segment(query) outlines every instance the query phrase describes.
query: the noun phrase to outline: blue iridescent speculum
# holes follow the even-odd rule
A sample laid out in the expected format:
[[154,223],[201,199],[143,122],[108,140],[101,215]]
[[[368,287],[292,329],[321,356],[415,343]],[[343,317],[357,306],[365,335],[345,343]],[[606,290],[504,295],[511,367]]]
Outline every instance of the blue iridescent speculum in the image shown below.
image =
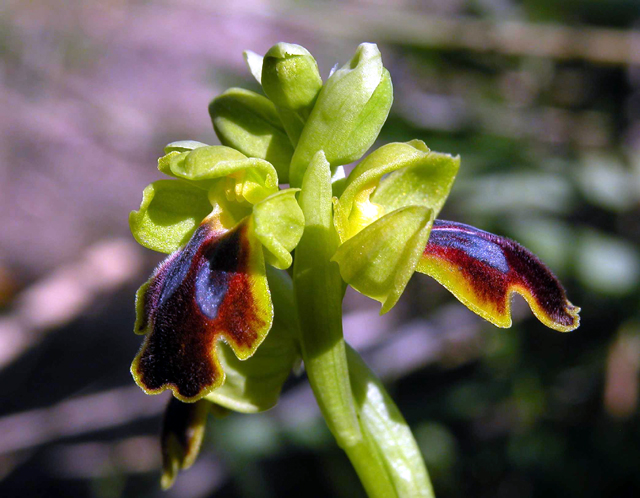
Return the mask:
[[560,331],[574,330],[579,324],[579,308],[572,305],[567,299],[563,287],[550,270],[534,255],[516,242],[459,223],[436,220],[422,258],[417,270],[433,277],[446,287],[464,304],[484,318],[501,327],[511,326],[510,304],[512,293],[521,294],[530,305],[534,313],[545,325]]
[[[360,160],[378,136],[393,101],[391,78],[375,44],[361,44],[352,59],[323,82],[314,58],[301,46],[279,43],[265,57],[247,53],[247,63],[268,96],[233,88],[211,102],[209,110],[221,147],[188,140],[168,144],[157,168],[174,179],[154,182],[144,190],[140,210],[130,213],[130,226],[136,240],[147,248],[169,254],[137,292],[135,332],[146,336],[130,368],[136,382],[149,395],[171,390],[174,397],[169,405],[163,431],[163,487],[171,486],[178,470],[188,467],[196,456],[211,406],[249,413],[273,407],[288,374],[302,355],[314,393],[333,435],[345,449],[370,496],[433,497],[431,485],[411,432],[383,387],[343,339],[341,305],[345,283],[382,304],[382,313],[394,307],[415,270],[433,277],[471,310],[500,328],[511,326],[511,294],[520,293],[543,324],[562,332],[579,327],[578,309],[568,301],[562,285],[541,261],[518,243],[463,224],[437,219],[456,178],[461,158],[432,151],[420,140],[384,145]],[[346,179],[330,183],[337,167],[352,161],[360,161]],[[278,182],[290,181],[293,188],[282,189]]]

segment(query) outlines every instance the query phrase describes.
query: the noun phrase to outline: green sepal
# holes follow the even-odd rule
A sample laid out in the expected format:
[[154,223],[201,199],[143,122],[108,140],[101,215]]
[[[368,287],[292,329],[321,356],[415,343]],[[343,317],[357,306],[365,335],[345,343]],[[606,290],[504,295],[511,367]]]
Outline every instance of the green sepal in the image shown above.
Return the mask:
[[338,233],[343,241],[349,238],[384,214],[402,207],[413,205],[422,206],[433,210],[435,217],[439,213],[449,194],[459,168],[460,159],[446,154],[430,151],[422,140],[413,140],[406,143],[391,143],[383,146],[372,153],[353,170],[347,180],[347,185],[336,204],[335,220]]
[[262,83],[261,79],[262,75],[263,57],[256,53],[250,50],[243,51],[243,57],[248,68],[252,75],[260,85]]
[[255,204],[277,191],[278,187],[278,176],[273,166],[265,160],[257,158],[248,158],[240,152],[232,148],[224,146],[208,146],[195,149],[189,152],[171,152],[159,160],[158,167],[164,173],[192,182],[198,187],[208,190],[220,179],[227,178],[227,194],[230,200],[234,199],[240,202],[245,201]]
[[363,433],[371,451],[371,458],[378,458],[384,463],[380,466],[385,469],[389,480],[397,497],[425,498],[433,498],[434,494],[428,473],[419,448],[406,421],[380,381],[365,363],[356,351],[347,345],[347,355],[351,384]]
[[224,385],[207,395],[206,399],[231,410],[247,413],[254,413],[270,409],[276,404],[283,384],[300,356],[297,338],[298,330],[297,314],[294,301],[291,278],[284,272],[267,267],[267,277],[274,309],[274,318],[271,330],[254,355],[243,361],[239,360],[226,344],[219,342],[217,346],[219,361],[226,375]]
[[388,71],[383,67],[380,52],[375,44],[366,43],[360,45],[351,61],[333,74],[324,85],[306,123],[292,159],[290,174],[290,183],[294,186],[300,186],[305,170],[311,159],[318,150],[323,150],[332,168],[358,160],[370,147],[377,137],[387,117],[393,98],[392,84]]
[[212,208],[205,191],[187,182],[176,180],[160,180],[149,185],[144,189],[142,200],[139,211],[132,211],[129,216],[129,225],[134,238],[143,246],[153,250],[168,254],[173,252],[188,242],[191,236],[202,220],[211,212]]
[[409,160],[406,166],[392,173],[381,181],[371,198],[372,202],[383,205],[387,212],[409,205],[418,205],[432,209],[436,219],[444,205],[453,185],[460,166],[460,157],[434,151],[430,151],[422,140],[412,140],[406,144],[420,151],[415,159]]
[[249,157],[263,159],[273,164],[281,182],[287,183],[289,166],[293,153],[293,147],[282,123],[275,106],[270,100],[254,92],[238,88],[231,88],[212,101],[209,106],[209,113],[216,133],[222,144],[234,148]]
[[292,262],[291,252],[297,245],[304,231],[304,216],[294,196],[299,189],[285,189],[270,196],[253,207],[253,214],[255,222],[255,234],[266,249],[265,256],[266,262],[279,269],[286,269],[290,267]]
[[300,113],[303,118],[307,117],[322,87],[322,80],[316,61],[308,50],[299,45],[280,42],[269,49],[263,60],[261,81],[263,89],[268,98],[278,107]]
[[387,214],[365,228],[342,244],[337,250],[331,261],[338,262],[342,278],[357,291],[382,303],[381,314],[388,312],[396,303],[414,272],[419,259],[426,245],[433,220],[433,214],[430,209],[418,206],[408,206]]

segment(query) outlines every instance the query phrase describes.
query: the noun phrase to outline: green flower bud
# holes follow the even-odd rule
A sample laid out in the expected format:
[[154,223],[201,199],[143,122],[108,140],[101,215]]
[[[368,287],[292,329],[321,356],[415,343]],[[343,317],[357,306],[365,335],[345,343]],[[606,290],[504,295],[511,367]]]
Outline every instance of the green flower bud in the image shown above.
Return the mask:
[[383,67],[380,52],[375,44],[367,43],[360,45],[351,61],[333,74],[324,85],[304,128],[292,159],[290,171],[290,182],[292,186],[299,187],[308,164],[317,151],[323,150],[332,168],[358,160],[370,147],[377,137],[387,117],[393,100],[391,79],[387,70]]
[[236,88],[231,88],[213,100],[209,106],[209,111],[215,131],[222,144],[234,148],[249,157],[263,159],[273,164],[278,174],[280,181],[287,183],[289,166],[293,152],[293,148],[273,103],[263,96],[247,90]]
[[299,45],[284,43],[277,43],[266,54],[263,61],[261,82],[264,91],[271,101],[278,107],[301,113],[306,118],[322,87],[322,81],[316,61],[310,53],[303,47]]

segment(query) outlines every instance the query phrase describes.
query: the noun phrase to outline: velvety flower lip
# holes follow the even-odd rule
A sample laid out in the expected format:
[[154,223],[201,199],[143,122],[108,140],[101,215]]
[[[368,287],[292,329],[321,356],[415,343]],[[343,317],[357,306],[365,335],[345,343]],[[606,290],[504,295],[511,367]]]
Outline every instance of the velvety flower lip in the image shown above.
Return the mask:
[[513,292],[522,295],[538,319],[548,327],[563,332],[574,330],[579,326],[579,308],[571,304],[567,299],[565,291],[556,277],[536,256],[519,244],[507,238],[498,236],[461,223],[435,219],[428,242],[416,269],[434,278],[470,309],[498,327],[511,327],[511,299]]
[[138,385],[147,393],[155,394],[170,388],[180,401],[192,402],[198,400],[222,384],[224,380],[224,373],[217,358],[216,344],[218,340],[225,340],[240,359],[246,359],[253,354],[271,328],[273,313],[265,271],[261,245],[253,235],[252,217],[247,217],[231,230],[220,229],[212,219],[206,219],[195,232],[187,245],[167,258],[138,293],[138,320],[135,331],[147,334],[140,351],[132,363],[131,371]]

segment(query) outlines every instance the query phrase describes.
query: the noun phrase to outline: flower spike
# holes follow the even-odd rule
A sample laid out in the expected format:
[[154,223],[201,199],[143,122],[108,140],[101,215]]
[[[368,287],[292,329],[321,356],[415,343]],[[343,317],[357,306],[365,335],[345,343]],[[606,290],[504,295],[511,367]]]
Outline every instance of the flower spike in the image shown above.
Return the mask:
[[522,295],[538,319],[548,327],[563,332],[574,330],[579,326],[579,309],[568,301],[563,287],[554,275],[536,256],[516,242],[460,223],[436,220],[432,228],[429,240],[416,270],[434,278],[470,309],[496,326],[506,328],[511,326],[511,297],[514,292]]
[[143,285],[138,293],[136,332],[147,334],[141,349],[132,364],[131,371],[138,385],[147,393],[156,394],[170,388],[180,401],[193,402],[208,394],[224,382],[224,373],[217,358],[216,346],[217,340],[225,340],[239,359],[249,358],[261,343],[272,326],[273,312],[265,271],[262,248],[254,233],[252,217],[245,218],[230,231],[221,230],[213,215],[204,221],[184,248],[168,257],[157,269],[147,284]]

